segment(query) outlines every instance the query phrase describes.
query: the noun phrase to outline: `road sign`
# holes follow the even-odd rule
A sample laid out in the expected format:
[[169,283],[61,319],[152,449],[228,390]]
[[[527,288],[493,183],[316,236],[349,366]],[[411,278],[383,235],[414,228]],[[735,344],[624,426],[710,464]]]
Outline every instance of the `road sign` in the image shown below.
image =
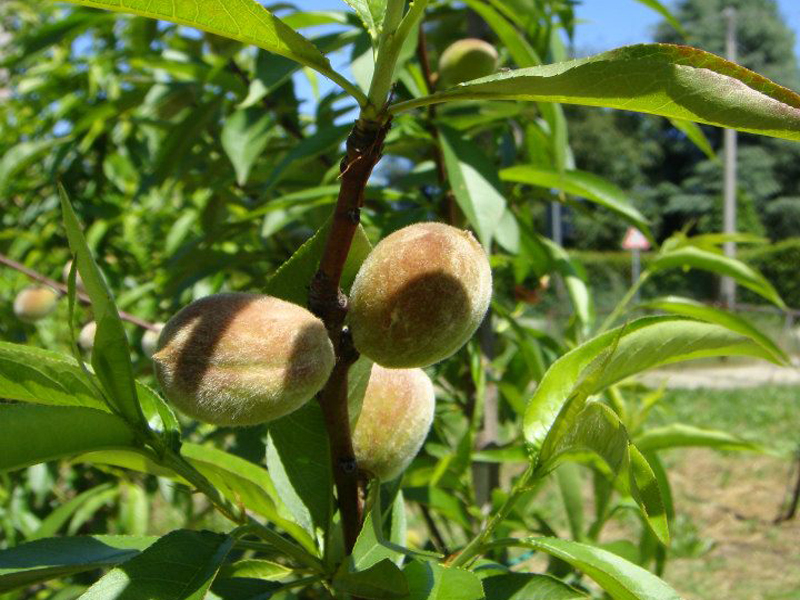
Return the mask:
[[622,248],[626,250],[650,250],[650,243],[641,231],[633,227],[629,227],[622,243]]

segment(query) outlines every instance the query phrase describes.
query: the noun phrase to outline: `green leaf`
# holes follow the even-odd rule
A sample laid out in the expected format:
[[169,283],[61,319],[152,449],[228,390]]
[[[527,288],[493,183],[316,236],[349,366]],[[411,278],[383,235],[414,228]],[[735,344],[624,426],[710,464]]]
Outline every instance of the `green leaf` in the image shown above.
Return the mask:
[[45,581],[99,568],[112,566],[132,558],[156,541],[157,537],[146,537],[97,535],[99,536],[63,537],[38,540],[0,551],[0,593],[15,588],[37,584]]
[[344,0],[356,13],[359,17],[373,41],[377,40],[378,35],[380,32],[386,10],[387,0]]
[[331,126],[315,132],[312,136],[307,137],[297,143],[275,167],[270,174],[264,184],[265,189],[272,188],[279,180],[284,171],[293,164],[336,150],[352,129],[350,124],[335,126]]
[[[266,284],[265,293],[294,303],[303,306],[307,305],[308,297],[308,285],[316,272],[325,246],[330,225],[329,220],[287,260],[270,278]],[[344,290],[348,290],[361,264],[372,249],[371,245],[360,225],[356,231],[344,268],[341,285]]]
[[136,441],[133,433],[125,422],[117,416],[91,408],[22,404],[0,405],[0,472],[95,450],[136,447]]
[[500,191],[502,187],[495,167],[477,145],[466,139],[457,131],[447,127],[440,127],[439,132],[448,178],[457,201],[472,227],[474,228],[482,244],[488,251],[495,231],[500,223],[506,209],[506,202]]
[[648,571],[608,551],[577,542],[554,538],[527,538],[520,541],[520,545],[535,550],[541,551],[566,562],[585,573],[612,597],[616,600],[680,600],[678,594],[662,580]]
[[203,600],[217,572],[234,543],[234,539],[226,535],[203,531],[176,530],[161,538],[137,556],[111,570],[80,596],[80,600],[143,600]]
[[386,559],[396,564],[401,563],[404,552],[404,548],[395,545],[385,539],[382,528],[383,524],[383,517],[381,512],[380,485],[375,485],[371,488],[367,503],[367,510],[364,522],[353,549],[350,562],[350,567],[352,571],[368,569]]
[[527,407],[524,418],[525,439],[534,446],[540,446],[559,413],[564,402],[573,395],[588,374],[604,365],[602,372],[580,392],[586,397],[598,393],[611,384],[653,367],[703,357],[745,355],[771,360],[772,355],[750,339],[717,325],[676,317],[649,317],[636,320],[624,326],[597,336],[564,355],[549,368]]
[[70,0],[74,3],[97,8],[128,13],[189,26],[221,36],[254,45],[312,68],[338,82],[342,78],[332,69],[328,60],[311,42],[289,27],[254,0],[230,0],[223,5],[215,0],[195,0],[191,2],[154,4],[143,0]]
[[752,339],[772,355],[772,361],[781,364],[788,364],[789,359],[785,352],[765,334],[743,317],[727,311],[707,305],[692,299],[675,296],[670,296],[646,301],[639,307],[665,311],[720,325]]
[[59,183],[59,191],[63,216],[70,248],[73,254],[86,291],[92,302],[92,308],[97,326],[91,362],[95,372],[107,394],[108,400],[115,411],[131,424],[144,424],[144,419],[138,400],[130,357],[131,353],[126,335],[111,294],[102,275],[91,254],[80,226],[64,188]]
[[279,497],[285,502],[295,521],[305,528],[315,540],[319,531],[324,532],[328,530],[333,510],[332,500],[333,478],[330,453],[323,415],[318,402],[310,401],[299,409],[270,424],[268,430],[266,460]]
[[67,522],[79,508],[80,508],[87,502],[97,496],[115,487],[113,483],[106,483],[94,487],[80,493],[60,505],[47,516],[33,534],[28,536],[27,540],[31,541],[54,536]]
[[406,598],[409,590],[404,574],[390,559],[384,559],[364,570],[353,572],[345,572],[337,574],[332,581],[333,587],[342,593],[351,594],[355,597],[380,599],[389,598]]
[[220,571],[219,577],[231,577],[254,578],[270,581],[279,581],[293,574],[293,569],[279,563],[263,559],[255,559],[251,558],[237,561],[237,562],[223,566]]
[[587,58],[548,65],[508,71],[461,84],[430,96],[398,103],[389,108],[393,114],[413,108],[440,102],[471,99],[480,100],[492,99],[545,101],[608,107],[660,115],[786,139],[800,140],[800,96],[749,70],[699,49],[667,44],[641,44],[617,49]]
[[274,123],[269,113],[259,108],[248,108],[238,110],[226,118],[220,137],[220,141],[236,172],[238,186],[246,185],[251,168],[265,148],[274,130]]
[[686,36],[686,31],[678,20],[666,6],[657,0],[637,0],[637,1],[658,13],[678,32],[685,38]]
[[672,118],[668,120],[675,128],[684,133],[691,142],[706,155],[709,159],[714,160],[718,159],[717,155],[700,126],[695,123],[682,119]]
[[68,140],[70,138],[54,138],[50,139],[23,141],[9,149],[5,150],[3,156],[0,160],[0,192],[4,192],[5,190],[16,174],[39,159],[43,154],[52,150],[52,148]]
[[630,203],[628,195],[616,186],[601,177],[587,172],[576,170],[567,170],[562,173],[555,169],[550,169],[525,165],[520,165],[503,169],[500,173],[501,180],[554,189],[558,189],[570,194],[584,198],[608,209],[639,229],[652,241],[654,240],[647,219]]
[[25,345],[0,342],[0,397],[10,400],[14,400],[59,406],[79,406],[104,410],[108,409],[106,403],[100,397],[74,359],[65,355]]
[[514,61],[519,67],[529,67],[541,64],[541,60],[534,49],[517,29],[488,3],[477,0],[465,0],[464,4],[477,13],[492,29],[506,48]]
[[719,450],[734,451],[741,451],[761,453],[766,449],[760,444],[749,441],[724,431],[697,427],[680,423],[676,423],[658,427],[650,428],[633,439],[637,447],[643,452],[649,452],[680,447],[706,447]]
[[488,577],[482,580],[484,591],[487,599],[496,600],[531,600],[535,599],[548,600],[580,600],[588,598],[585,594],[549,575],[521,573],[515,572]]
[[572,463],[564,463],[556,471],[556,476],[570,529],[571,538],[578,541],[582,539],[584,534],[584,522],[583,489],[581,474],[578,466]]
[[631,494],[639,506],[650,529],[664,546],[669,546],[670,540],[667,509],[657,477],[647,460],[634,444],[629,444],[630,470],[630,482]]
[[405,574],[409,589],[408,600],[481,600],[485,598],[483,587],[479,578],[472,572],[457,568],[448,568],[435,563],[429,562],[412,561],[404,569]]
[[291,515],[278,493],[270,473],[262,467],[232,454],[210,446],[185,443],[181,445],[181,454],[219,490],[221,494],[236,505],[241,505],[263,516],[283,529],[309,550],[314,550],[313,540],[293,520]]
[[[613,479],[628,468],[628,435],[623,425],[609,407],[599,402],[590,402],[584,406],[581,397],[575,396],[563,409],[544,441],[538,459],[537,468],[541,474],[551,471],[570,456],[576,455],[593,454],[600,458],[606,465]],[[575,412],[573,406],[582,408]]]
[[781,308],[785,308],[785,304],[776,290],[760,273],[741,261],[726,256],[720,253],[695,246],[682,246],[658,255],[647,267],[648,272],[656,272],[674,268],[695,268],[708,271],[733,278],[736,282],[748,288]]

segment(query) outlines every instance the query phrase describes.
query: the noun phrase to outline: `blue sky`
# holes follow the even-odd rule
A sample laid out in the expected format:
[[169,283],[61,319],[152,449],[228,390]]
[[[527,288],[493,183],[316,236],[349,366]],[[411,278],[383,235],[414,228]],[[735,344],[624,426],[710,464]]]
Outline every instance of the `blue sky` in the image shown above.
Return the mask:
[[[635,0],[584,0],[576,9],[576,15],[583,21],[576,29],[575,43],[578,50],[602,51],[615,47],[635,43],[651,41],[655,26],[661,19],[660,15]],[[800,0],[777,0],[780,10],[788,26],[795,32],[795,54],[800,56]],[[671,7],[675,2],[665,1],[666,6]]]

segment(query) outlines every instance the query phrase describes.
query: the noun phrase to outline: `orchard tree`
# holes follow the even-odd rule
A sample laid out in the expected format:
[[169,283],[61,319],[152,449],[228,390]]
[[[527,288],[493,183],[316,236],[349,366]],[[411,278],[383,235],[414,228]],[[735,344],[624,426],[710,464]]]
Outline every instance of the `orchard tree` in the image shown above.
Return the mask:
[[[795,141],[800,139],[800,96],[742,67],[695,48],[662,44],[632,46],[567,62],[562,37],[575,22],[570,1],[464,2],[473,13],[449,3],[351,2],[352,11],[311,12],[277,5],[280,18],[253,0],[147,3],[124,0],[79,0],[80,8],[37,11],[19,2],[2,14],[17,42],[6,62],[14,92],[2,111],[13,130],[4,132],[0,181],[7,196],[2,263],[64,294],[53,315],[9,331],[16,337],[71,348],[72,355],[23,343],[0,342],[0,466],[16,510],[0,514],[10,547],[0,550],[0,590],[21,598],[30,593],[90,599],[313,598],[509,599],[519,596],[577,598],[599,593],[622,599],[675,599],[678,594],[657,575],[665,566],[673,506],[660,449],[691,445],[753,449],[728,433],[679,425],[649,430],[644,421],[658,396],[643,397],[625,380],[651,367],[703,357],[744,355],[786,364],[787,356],[767,336],[738,316],[676,296],[648,302],[660,314],[633,319],[635,291],[654,273],[691,268],[727,275],[781,308],[784,303],[764,276],[721,253],[724,236],[672,236],[609,316],[598,324],[582,267],[538,231],[531,205],[581,196],[653,238],[648,222],[617,186],[572,166],[562,102],[667,116],[689,131],[697,122]],[[640,520],[634,561],[603,546],[603,529],[620,511],[633,508]],[[553,474],[562,492],[570,531],[561,531],[536,509],[542,485]],[[336,84],[308,116],[299,111],[294,75],[301,72],[313,86],[320,74]],[[69,474],[80,493],[49,499],[47,482],[62,486],[41,463],[71,459]],[[536,322],[539,301],[569,303],[570,317],[554,333]],[[155,537],[147,519],[159,493],[180,511]],[[331,64],[328,54],[349,50],[354,81]],[[547,568],[511,571],[535,552],[549,557]],[[584,514],[582,482],[590,474],[595,506]],[[322,24],[334,27],[313,40],[297,31]],[[370,178],[385,153],[395,160],[381,177]],[[425,525],[425,538],[408,530],[409,515]],[[554,296],[548,277],[563,280],[564,298]],[[136,15],[121,19],[93,7]],[[146,383],[155,374],[163,397]],[[55,281],[69,258],[65,284]]]

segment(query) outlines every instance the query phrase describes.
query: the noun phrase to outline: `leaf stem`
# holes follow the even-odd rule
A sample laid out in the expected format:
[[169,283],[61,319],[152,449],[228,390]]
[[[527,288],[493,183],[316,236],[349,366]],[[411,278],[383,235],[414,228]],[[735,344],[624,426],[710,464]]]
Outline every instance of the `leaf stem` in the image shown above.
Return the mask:
[[622,313],[643,284],[649,279],[651,272],[645,269],[638,279],[629,289],[627,293],[623,296],[609,315],[603,322],[600,328],[596,333],[598,335],[606,331],[612,326]]
[[464,567],[482,552],[487,540],[491,537],[494,531],[506,518],[522,494],[528,489],[530,481],[534,474],[534,466],[531,462],[521,476],[515,483],[508,497],[501,507],[496,511],[481,532],[471,540],[463,550],[446,561],[449,567]]
[[386,16],[379,40],[375,68],[368,95],[368,103],[364,110],[365,118],[376,120],[386,119],[386,114],[384,108],[395,80],[395,72],[399,55],[405,41],[422,19],[429,0],[414,0],[406,15],[401,15],[406,0],[388,0]]

